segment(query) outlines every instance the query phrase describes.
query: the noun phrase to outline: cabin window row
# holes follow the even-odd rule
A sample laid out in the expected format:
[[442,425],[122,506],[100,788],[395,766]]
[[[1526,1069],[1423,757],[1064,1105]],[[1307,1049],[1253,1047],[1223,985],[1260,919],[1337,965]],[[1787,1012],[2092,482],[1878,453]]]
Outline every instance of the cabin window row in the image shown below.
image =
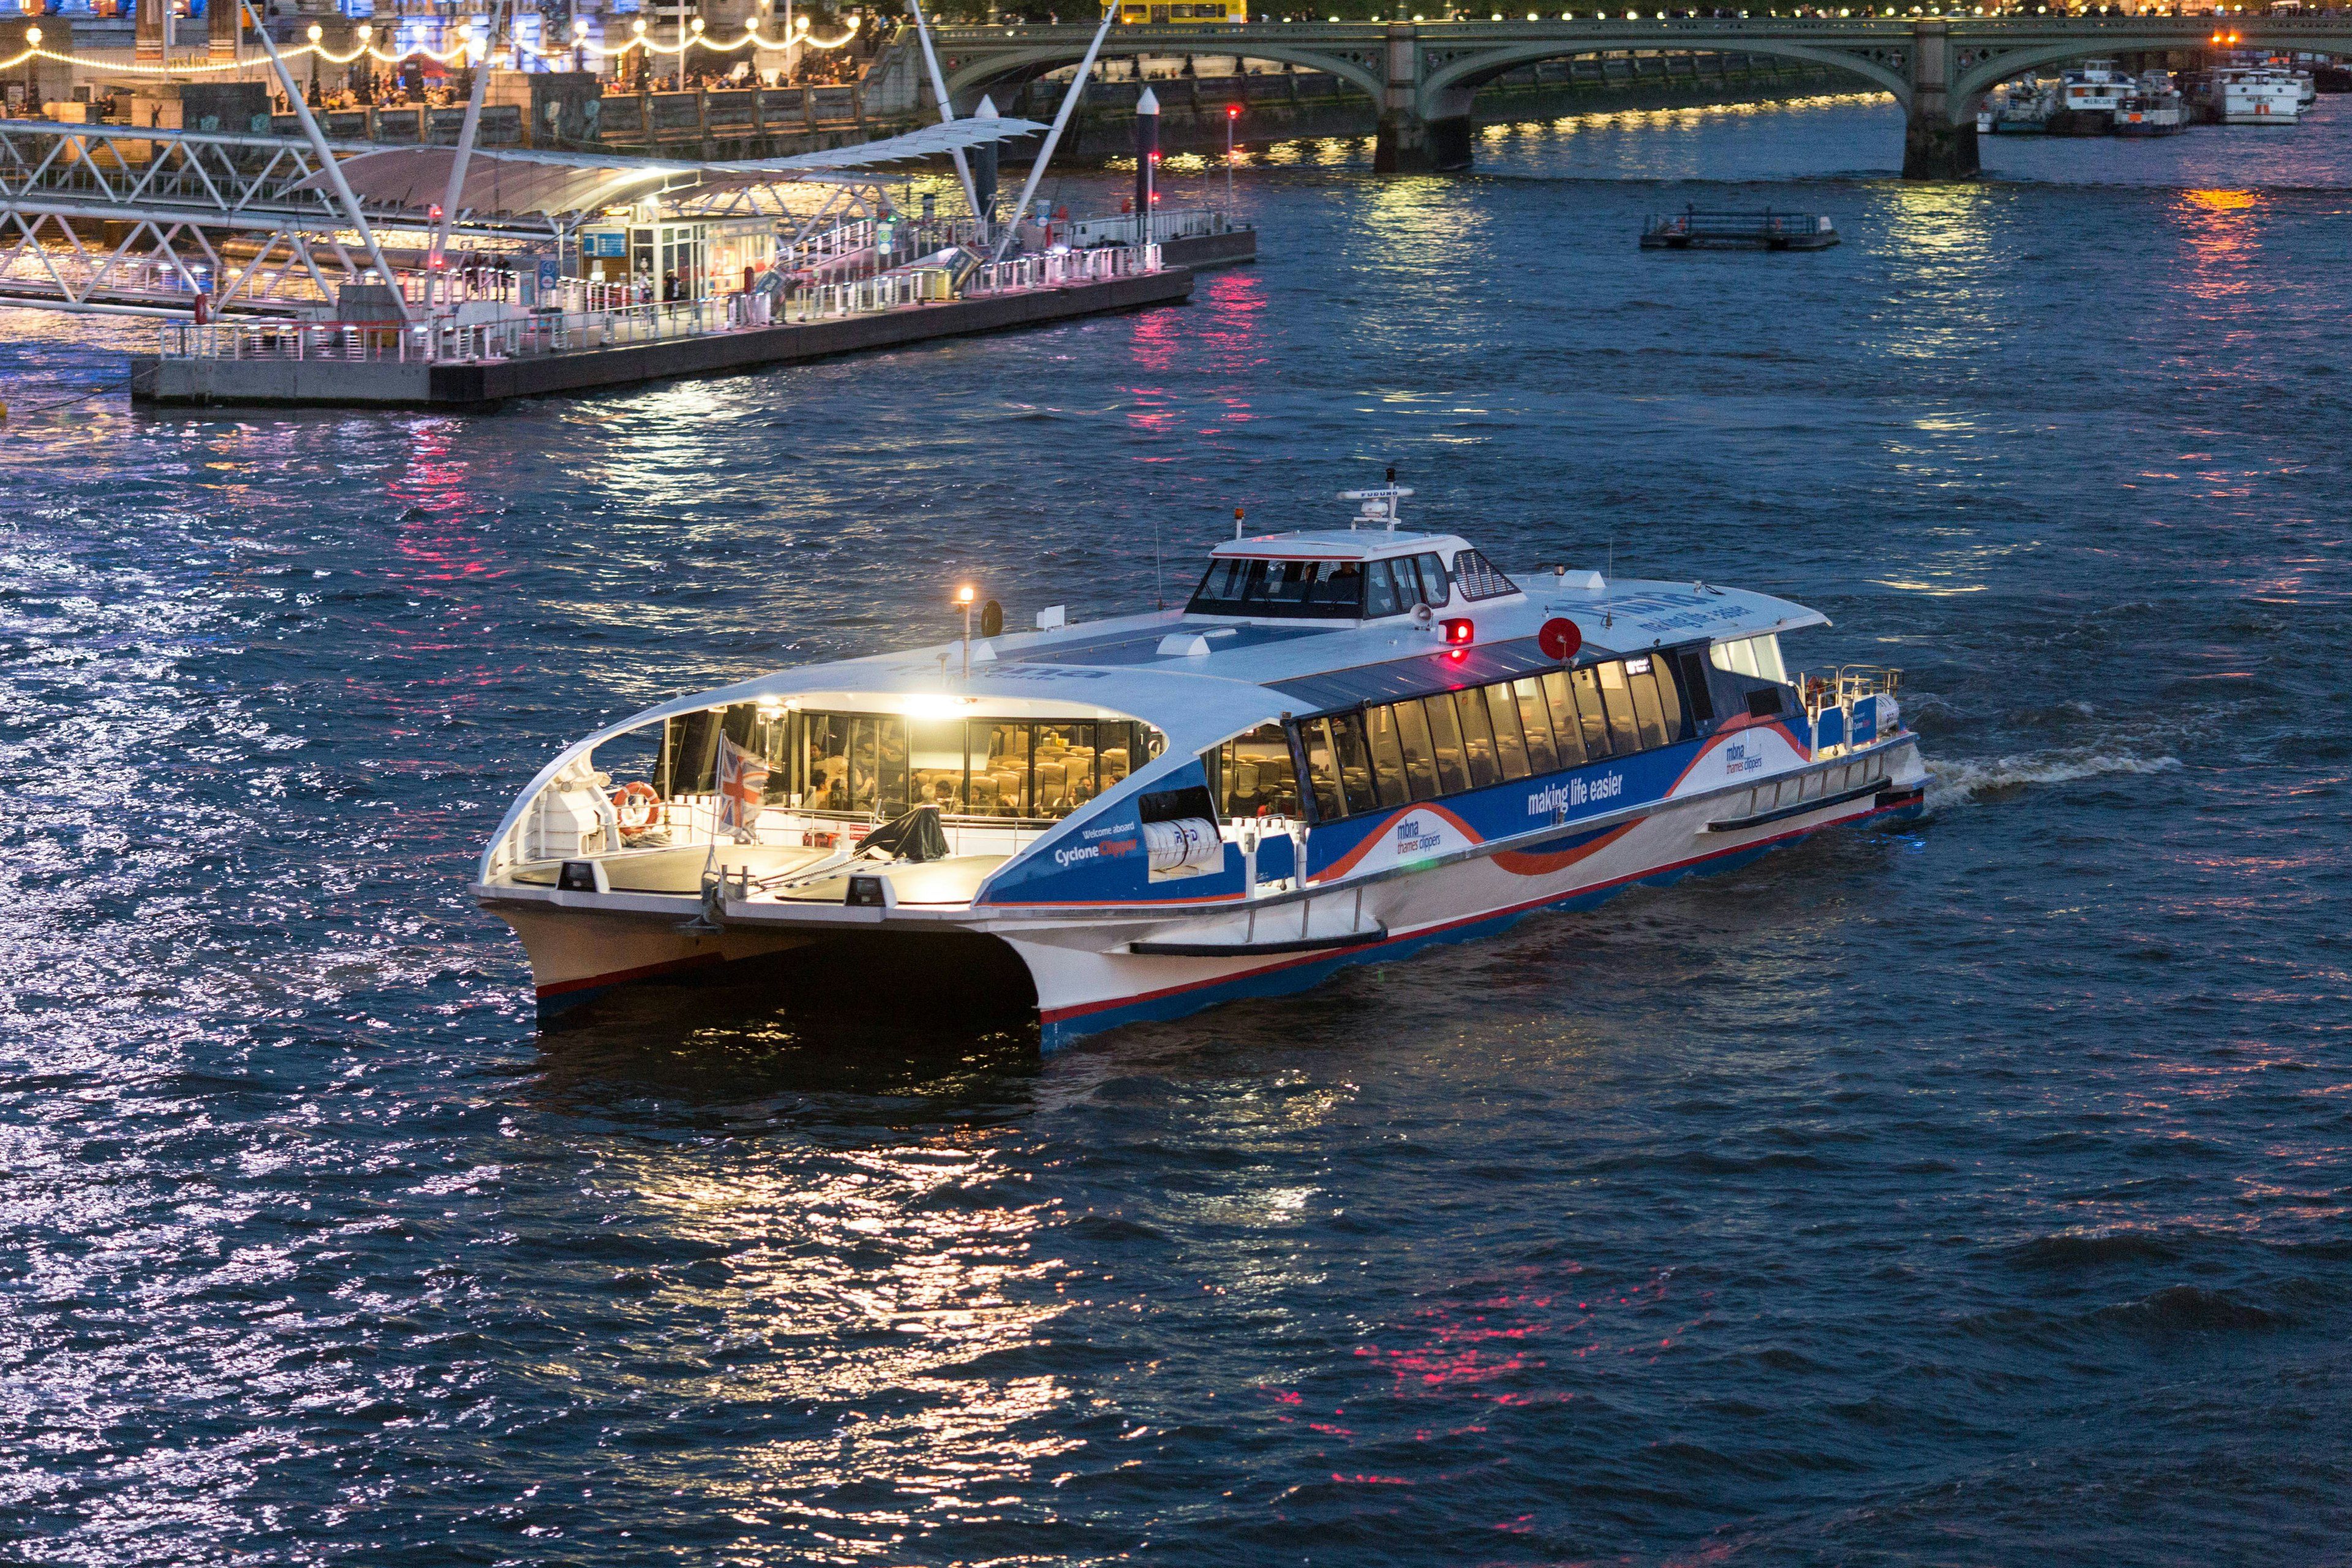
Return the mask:
[[667,722],[655,782],[665,798],[714,793],[720,738],[760,759],[768,771],[763,800],[768,804],[887,819],[926,802],[953,816],[1045,819],[1062,818],[1117,784],[1164,749],[1164,737],[1150,726],[1131,721],[918,721],[898,716],[790,711],[762,713],[754,703],[679,716]]
[[1475,549],[1457,552],[1451,573],[1436,552],[1367,562],[1230,558],[1213,560],[1187,607],[1187,613],[1254,616],[1344,619],[1376,618],[1409,613],[1421,605],[1443,610],[1459,588],[1462,598],[1473,601],[1518,593],[1517,585]]
[[1637,656],[1300,721],[1298,726],[1318,815],[1326,819],[1401,806],[1656,749],[1684,738],[1684,707],[1676,681],[1663,661]]

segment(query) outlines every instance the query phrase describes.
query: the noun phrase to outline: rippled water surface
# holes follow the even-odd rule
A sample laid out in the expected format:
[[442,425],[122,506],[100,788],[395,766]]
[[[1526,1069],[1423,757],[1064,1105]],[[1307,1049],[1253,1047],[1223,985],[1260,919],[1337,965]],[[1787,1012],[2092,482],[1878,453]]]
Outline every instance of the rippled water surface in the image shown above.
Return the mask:
[[[1244,174],[1267,259],[1205,279],[1192,309],[476,416],[131,415],[110,395],[140,328],[1,319],[0,608],[6,1011],[0,1013],[0,1541],[21,1562],[944,1563],[2341,1563],[2352,1517],[2344,866],[2347,350],[2341,272],[2351,160],[2336,112],[2284,138],[1997,149],[2011,183],[1905,188],[1891,112],[1853,102],[1496,136],[1473,178],[1375,182],[1341,149]],[[609,715],[763,668],[943,634],[945,585],[969,573],[1012,606],[1105,614],[1181,581],[1238,503],[1268,526],[1311,522],[1393,461],[1422,511],[1520,566],[1552,558],[1762,586],[1829,612],[1791,658],[1901,664],[1939,786],[1915,829],[1824,838],[1743,870],[1345,978],[1310,995],[1116,1033],[1041,1060],[1031,1040],[892,1026],[889,976],[838,978],[875,1016],[809,1024],[658,995],[542,1042],[518,946],[461,896],[478,843],[551,750]],[[1766,202],[1835,214],[1849,243],[1811,257],[1637,255],[1639,216],[1666,205]]]

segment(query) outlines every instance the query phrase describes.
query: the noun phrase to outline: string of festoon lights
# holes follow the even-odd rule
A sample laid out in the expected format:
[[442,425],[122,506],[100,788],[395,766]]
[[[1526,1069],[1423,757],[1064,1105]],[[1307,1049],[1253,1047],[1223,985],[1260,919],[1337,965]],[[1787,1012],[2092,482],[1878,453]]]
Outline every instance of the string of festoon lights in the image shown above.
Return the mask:
[[[806,17],[795,17],[782,38],[771,39],[748,24],[741,38],[723,43],[705,36],[705,23],[694,17],[689,34],[672,46],[648,37],[644,20],[635,21],[633,36],[615,47],[588,41],[586,19],[574,19],[572,43],[545,51],[516,40],[511,47],[540,60],[559,60],[576,54],[617,60],[635,49],[682,58],[692,48],[729,55],[748,48],[780,51],[800,45],[829,52],[847,46],[858,32],[859,17],[848,18],[845,31],[831,40],[814,37]],[[348,65],[365,58],[388,65],[420,57],[442,65],[463,64],[469,55],[478,63],[501,51],[485,40],[466,37],[446,52],[419,45],[403,51],[389,51],[373,47],[373,26],[362,23],[356,30],[360,47],[341,55],[324,47],[322,26],[311,24],[307,45],[278,51],[289,65],[308,55],[330,65]],[[259,61],[223,61],[173,65],[143,65],[90,58],[41,48],[42,30],[37,26],[26,29],[24,51],[0,60],[0,72],[38,59],[90,68],[163,76],[190,76],[253,69]]]

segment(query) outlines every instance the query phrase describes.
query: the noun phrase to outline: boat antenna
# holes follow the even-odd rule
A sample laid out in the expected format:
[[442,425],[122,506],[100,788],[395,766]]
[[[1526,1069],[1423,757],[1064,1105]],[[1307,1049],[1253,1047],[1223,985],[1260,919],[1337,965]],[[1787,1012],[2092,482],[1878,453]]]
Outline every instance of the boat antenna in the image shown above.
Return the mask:
[[1155,609],[1164,610],[1164,590],[1161,563],[1162,560],[1160,520],[1155,508],[1153,518],[1155,583]]
[[1391,465],[1386,468],[1384,488],[1339,492],[1339,499],[1364,502],[1356,517],[1350,519],[1351,531],[1362,523],[1384,520],[1387,531],[1394,531],[1401,520],[1400,499],[1414,494],[1412,489],[1397,487],[1395,468]]

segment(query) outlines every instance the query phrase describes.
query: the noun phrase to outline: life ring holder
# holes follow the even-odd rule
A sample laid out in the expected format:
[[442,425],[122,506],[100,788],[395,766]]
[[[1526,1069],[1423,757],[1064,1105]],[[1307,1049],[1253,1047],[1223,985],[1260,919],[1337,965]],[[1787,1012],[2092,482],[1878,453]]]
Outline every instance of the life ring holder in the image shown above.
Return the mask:
[[642,781],[633,781],[613,793],[611,800],[622,834],[625,837],[636,837],[664,826],[666,809],[661,798],[651,785]]

